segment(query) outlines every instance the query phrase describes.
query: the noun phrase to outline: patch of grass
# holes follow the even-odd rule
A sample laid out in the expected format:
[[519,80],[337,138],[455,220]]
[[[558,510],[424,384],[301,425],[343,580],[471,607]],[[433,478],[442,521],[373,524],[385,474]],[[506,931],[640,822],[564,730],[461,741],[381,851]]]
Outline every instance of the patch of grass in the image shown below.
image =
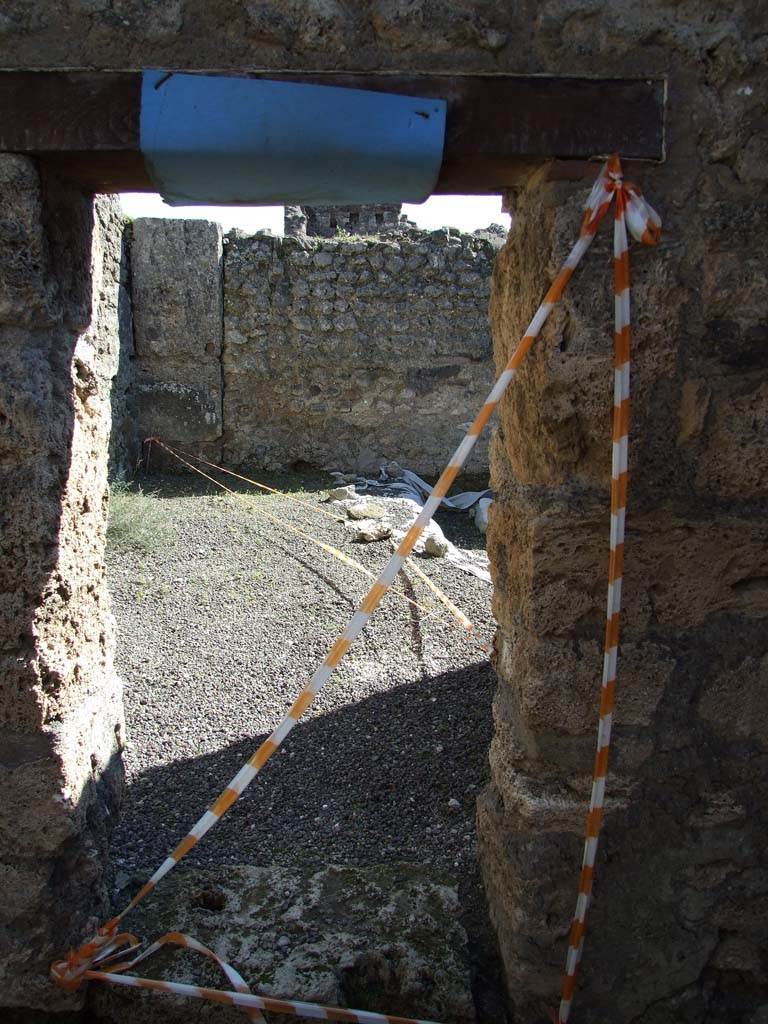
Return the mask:
[[156,492],[145,493],[140,487],[122,482],[114,482],[110,487],[109,513],[107,527],[107,545],[115,551],[129,551],[148,552],[171,546],[176,542],[177,532],[171,516]]

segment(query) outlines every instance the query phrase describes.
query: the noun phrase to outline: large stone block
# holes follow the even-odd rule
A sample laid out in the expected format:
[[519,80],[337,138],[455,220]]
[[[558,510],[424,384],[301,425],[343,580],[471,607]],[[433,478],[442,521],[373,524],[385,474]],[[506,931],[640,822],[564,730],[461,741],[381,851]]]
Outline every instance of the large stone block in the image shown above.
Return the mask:
[[188,374],[174,374],[172,369],[165,368],[159,372],[141,367],[137,372],[134,384],[135,401],[142,439],[155,436],[170,443],[179,442],[183,447],[197,446],[198,442],[213,441],[221,437],[221,379],[218,370],[192,374],[194,381],[178,380]]
[[222,335],[222,234],[220,225],[208,221],[148,218],[139,218],[132,223],[131,260],[136,348],[138,357],[143,360],[190,363],[196,366],[217,361],[221,350]]
[[48,326],[56,317],[54,290],[52,282],[46,278],[46,254],[44,231],[40,218],[40,188],[36,170],[30,161],[20,156],[4,154],[0,164],[0,297],[0,325],[35,327]]
[[[747,512],[712,515],[681,504],[662,505],[651,510],[633,509],[631,481],[624,572],[622,632],[626,639],[637,639],[653,622],[659,626],[685,628],[703,623],[709,615],[732,611],[759,618],[768,614],[768,598],[760,581],[768,569],[763,522]],[[571,635],[601,637],[604,623],[608,554],[608,494],[602,500],[576,491],[569,502],[562,491],[522,489],[498,496],[489,525],[488,543],[496,573],[495,613],[500,622],[511,628],[518,626],[535,635]]]
[[478,798],[477,821],[480,859],[491,919],[498,935],[514,1019],[522,1021],[540,1019],[547,1005],[553,1005],[562,968],[557,944],[570,911],[578,869],[580,840],[571,833],[531,834],[525,821],[520,829],[511,823],[494,789],[488,789]]
[[[333,866],[314,872],[276,867],[227,866],[219,870],[178,869],[132,916],[130,927],[149,941],[174,928],[194,937],[236,967],[255,993],[458,1024],[468,1024],[476,1019],[469,984],[466,936],[458,921],[458,895],[452,880],[423,866],[403,864],[360,867]],[[97,1018],[115,1024],[152,1022],[160,1018],[165,1022],[238,1021],[243,1013],[205,1002],[95,986],[91,989],[91,1006]],[[229,988],[221,972],[198,957],[168,953],[146,964],[153,977]]]
[[93,699],[63,718],[56,726],[36,734],[0,731],[0,783],[8,795],[0,815],[0,870],[8,895],[0,919],[0,1007],[22,1006],[51,1010],[70,1009],[82,1002],[82,996],[70,997],[53,985],[47,972],[52,961],[89,938],[108,913],[104,877],[108,861],[108,837],[122,798],[123,776],[120,752],[123,737],[122,688],[115,675]]
[[[139,442],[154,435],[170,443],[219,457],[222,428],[222,373],[221,364],[223,303],[222,282],[222,235],[220,226],[211,222],[141,218],[132,224],[131,259],[133,313],[135,326],[136,364],[133,386]],[[153,464],[176,470],[180,464],[157,455]]]
[[704,493],[730,499],[764,498],[768,492],[768,384],[759,379],[753,381],[740,379],[736,384],[703,404],[707,422],[700,432],[700,442],[698,446],[695,482],[696,489]]
[[[614,310],[613,281],[607,262],[613,246],[609,228],[604,226],[514,379],[499,412],[511,472],[521,484],[556,486],[575,481],[589,487],[602,482],[610,473]],[[516,230],[497,258],[490,311],[498,370],[507,362],[576,238],[583,195],[563,186],[520,196],[516,210]],[[664,392],[675,369],[675,358],[669,344],[669,332],[682,331],[682,309],[687,297],[668,254],[634,245],[631,255],[633,271],[632,292],[633,315],[631,447],[635,461],[645,463],[660,431],[671,430],[667,438],[676,436],[676,424]],[[656,311],[668,311],[662,320]],[[675,459],[674,449],[667,458]]]

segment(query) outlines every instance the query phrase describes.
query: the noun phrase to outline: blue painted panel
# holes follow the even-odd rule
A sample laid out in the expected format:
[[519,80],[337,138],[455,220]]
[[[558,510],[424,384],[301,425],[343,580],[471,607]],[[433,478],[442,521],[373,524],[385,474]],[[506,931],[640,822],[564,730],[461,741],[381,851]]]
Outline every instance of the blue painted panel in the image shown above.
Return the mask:
[[232,204],[261,205],[304,202],[319,205],[408,201],[421,203],[432,191],[441,165],[447,101],[342,88],[240,78],[146,71],[143,77],[141,112],[141,148],[154,183],[165,200],[171,205]]

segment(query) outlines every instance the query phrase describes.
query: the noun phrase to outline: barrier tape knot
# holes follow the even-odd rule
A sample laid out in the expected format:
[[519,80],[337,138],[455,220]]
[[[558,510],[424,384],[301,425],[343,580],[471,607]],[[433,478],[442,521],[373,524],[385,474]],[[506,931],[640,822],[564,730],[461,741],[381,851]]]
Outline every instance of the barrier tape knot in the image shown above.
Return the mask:
[[50,974],[54,982],[67,992],[75,992],[85,980],[84,974],[90,970],[97,961],[104,960],[126,943],[120,940],[136,940],[130,933],[117,934],[118,919],[113,919],[98,929],[94,937],[75,950],[69,950],[65,959],[52,962],[50,969]]

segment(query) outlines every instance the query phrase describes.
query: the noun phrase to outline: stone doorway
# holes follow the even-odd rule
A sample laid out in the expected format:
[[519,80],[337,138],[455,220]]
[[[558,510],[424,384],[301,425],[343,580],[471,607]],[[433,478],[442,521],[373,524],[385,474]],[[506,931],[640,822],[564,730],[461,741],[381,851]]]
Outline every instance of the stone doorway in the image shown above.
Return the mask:
[[[639,11],[579,12],[550,9],[533,23],[521,4],[459,22],[451,14],[438,32],[384,17],[374,42],[351,25],[362,64],[381,53],[381,66],[415,63],[476,70],[670,76],[668,163],[638,177],[661,207],[671,245],[636,261],[639,347],[635,373],[632,593],[627,594],[626,670],[628,705],[615,782],[618,801],[606,841],[582,990],[584,1020],[617,1017],[650,1024],[667,1019],[758,1021],[765,1005],[763,820],[765,739],[760,699],[765,683],[764,495],[763,307],[754,283],[763,273],[764,186],[757,130],[762,69],[754,23],[737,9],[726,19],[706,8],[672,22],[664,5],[652,3]],[[2,310],[7,353],[3,415],[9,423],[3,462],[9,604],[4,683],[8,680],[3,762],[17,800],[7,811],[5,869],[14,895],[4,993],[8,1005],[52,1006],[41,972],[70,929],[81,938],[100,899],[95,857],[111,794],[109,770],[119,712],[112,713],[101,555],[106,438],[99,380],[86,353],[94,307],[91,273],[94,215],[79,191],[47,177],[41,185],[33,159],[4,156]],[[602,300],[609,250],[600,248],[502,411],[494,471],[501,505],[492,534],[501,639],[492,786],[480,809],[485,871],[514,1007],[520,1021],[536,1016],[557,985],[579,845],[575,808],[590,727],[583,713],[600,614],[605,501],[604,388],[608,367]],[[493,302],[496,343],[503,357],[578,222],[579,189],[538,179],[517,187],[517,229],[497,267]],[[135,37],[94,16],[98,30],[78,36],[75,59],[83,66],[163,64],[163,45],[197,66],[217,67],[203,32],[184,39],[181,21],[152,22],[155,36]],[[229,54],[232,65],[289,66],[314,60],[309,26],[301,21],[294,55],[279,23],[251,25]],[[16,47],[10,66],[72,65],[41,7],[36,24],[15,4],[5,31]],[[19,807],[39,809],[41,828],[17,835]],[[338,64],[346,61],[332,26],[328,51]],[[93,526],[85,542],[79,527],[89,516]]]

